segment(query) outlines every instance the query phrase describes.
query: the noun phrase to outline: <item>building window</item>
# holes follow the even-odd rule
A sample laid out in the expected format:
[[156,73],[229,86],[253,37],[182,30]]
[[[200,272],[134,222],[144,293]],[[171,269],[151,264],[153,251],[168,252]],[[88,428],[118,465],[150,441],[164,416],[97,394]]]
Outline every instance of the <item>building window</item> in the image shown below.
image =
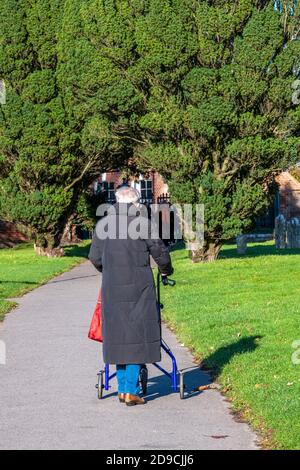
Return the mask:
[[113,182],[109,182],[108,184],[107,182],[107,202],[113,203],[114,201],[115,203],[115,193],[114,184]]
[[105,202],[110,203],[114,203],[116,200],[115,195],[115,191],[114,182],[111,182],[103,181],[98,183],[97,192],[97,194],[102,193],[104,197]]
[[141,180],[140,183],[141,203],[152,203],[153,201],[153,184],[152,180]]

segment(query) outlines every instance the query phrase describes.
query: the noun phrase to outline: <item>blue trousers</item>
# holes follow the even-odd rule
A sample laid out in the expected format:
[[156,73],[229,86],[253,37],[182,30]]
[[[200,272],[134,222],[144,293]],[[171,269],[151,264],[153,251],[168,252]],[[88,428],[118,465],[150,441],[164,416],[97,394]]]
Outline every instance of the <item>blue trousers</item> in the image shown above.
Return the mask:
[[142,365],[136,364],[129,364],[125,365],[117,365],[116,368],[117,372],[118,388],[118,393],[129,393],[133,395],[137,395],[140,393],[139,378],[140,370]]

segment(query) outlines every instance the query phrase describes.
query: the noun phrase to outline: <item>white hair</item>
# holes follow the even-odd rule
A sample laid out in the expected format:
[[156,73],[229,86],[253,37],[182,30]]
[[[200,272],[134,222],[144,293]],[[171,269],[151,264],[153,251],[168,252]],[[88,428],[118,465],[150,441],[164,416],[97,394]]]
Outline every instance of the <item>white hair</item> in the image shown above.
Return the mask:
[[116,191],[116,198],[118,203],[135,203],[139,202],[140,198],[140,194],[139,191],[134,188],[126,186],[123,186]]

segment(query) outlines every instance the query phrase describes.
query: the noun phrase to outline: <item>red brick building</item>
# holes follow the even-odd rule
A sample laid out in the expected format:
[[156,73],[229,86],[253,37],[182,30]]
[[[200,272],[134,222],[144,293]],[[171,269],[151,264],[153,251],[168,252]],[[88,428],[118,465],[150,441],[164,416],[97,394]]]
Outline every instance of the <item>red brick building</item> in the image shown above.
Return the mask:
[[25,234],[21,233],[19,229],[16,226],[16,225],[9,222],[4,221],[0,220],[0,248],[10,248],[18,244],[23,242],[27,242],[28,240]]
[[102,191],[105,195],[106,202],[115,202],[115,190],[121,185],[125,183],[133,187],[139,191],[141,195],[141,202],[149,204],[161,202],[168,199],[168,187],[160,174],[156,172],[152,171],[142,174],[142,173],[136,176],[130,177],[128,179],[123,177],[122,172],[117,170],[104,173],[94,182],[94,189],[95,193]]
[[284,215],[287,220],[291,220],[292,218],[296,217],[300,219],[300,185],[299,181],[294,178],[290,173],[286,171],[281,173],[276,179],[279,185],[278,204],[278,212]]
[[279,214],[283,214],[286,220],[290,221],[292,218],[296,217],[300,220],[300,182],[288,171],[284,171],[275,178],[278,185],[278,190],[275,196],[274,202],[266,215],[257,219],[257,228],[269,228],[274,229],[275,223],[275,219]]

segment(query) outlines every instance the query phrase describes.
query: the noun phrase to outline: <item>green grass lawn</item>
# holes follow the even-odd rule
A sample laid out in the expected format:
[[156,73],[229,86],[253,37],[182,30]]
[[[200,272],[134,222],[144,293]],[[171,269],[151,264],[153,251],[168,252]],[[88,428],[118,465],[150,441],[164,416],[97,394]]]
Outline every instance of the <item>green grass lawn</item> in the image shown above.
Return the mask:
[[19,296],[45,282],[54,276],[68,270],[72,267],[81,262],[87,255],[89,246],[86,242],[81,245],[76,245],[65,248],[66,256],[59,258],[50,258],[37,256],[34,251],[32,245],[20,245],[14,248],[0,250],[0,321],[3,320],[5,315],[15,304],[6,300],[13,297]]
[[251,245],[247,257],[237,256],[235,246],[224,246],[219,260],[209,264],[192,264],[185,249],[172,252],[175,270],[174,277],[177,281],[177,287],[164,289],[162,293],[165,306],[164,317],[176,330],[181,340],[193,350],[197,357],[203,360],[207,368],[212,369],[222,388],[231,401],[234,409],[238,411],[262,433],[265,445],[288,449],[300,449],[300,366],[292,363],[293,341],[300,340],[300,250],[279,251],[270,243],[255,246]]

